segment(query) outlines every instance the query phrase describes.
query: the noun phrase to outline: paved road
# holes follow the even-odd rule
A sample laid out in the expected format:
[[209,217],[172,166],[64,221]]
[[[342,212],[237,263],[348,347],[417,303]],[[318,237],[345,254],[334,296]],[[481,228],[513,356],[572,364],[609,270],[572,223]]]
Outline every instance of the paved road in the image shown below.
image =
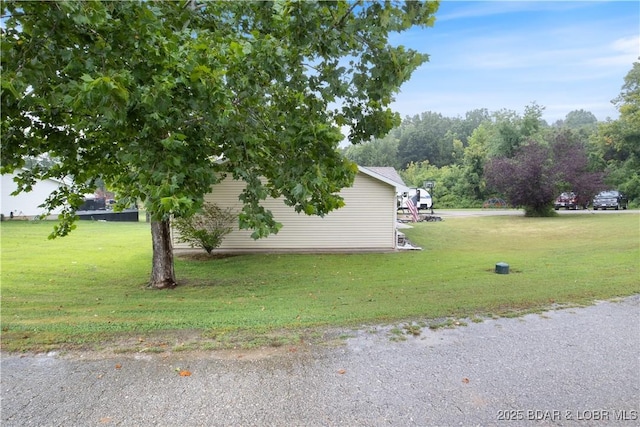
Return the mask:
[[19,356],[1,357],[2,426],[315,426],[517,426],[521,425],[542,426],[640,425],[640,294],[617,302],[601,302],[590,307],[559,310],[512,319],[496,319],[445,330],[423,330],[419,336],[411,336],[405,341],[395,341],[392,327],[369,327],[350,332],[351,337],[338,347],[293,347],[251,352],[234,352],[114,355],[96,357],[92,354]]

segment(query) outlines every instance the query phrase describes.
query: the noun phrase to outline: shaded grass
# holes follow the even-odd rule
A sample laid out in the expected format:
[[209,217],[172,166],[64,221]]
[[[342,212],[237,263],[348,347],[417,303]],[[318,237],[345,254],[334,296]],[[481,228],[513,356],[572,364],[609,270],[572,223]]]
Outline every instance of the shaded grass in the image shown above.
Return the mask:
[[[640,235],[639,216],[634,214],[564,215],[554,218],[494,217],[458,218],[440,222],[418,224],[404,233],[425,250],[382,254],[274,254],[244,255],[225,258],[176,258],[176,269],[180,286],[174,290],[152,291],[145,287],[150,272],[151,246],[149,224],[84,222],[68,238],[47,241],[52,223],[7,222],[1,224],[2,238],[2,348],[8,351],[18,351],[107,345],[125,339],[132,348],[209,347],[245,345],[283,345],[318,334],[318,328],[339,327],[414,319],[462,318],[517,314],[558,305],[586,304],[592,301],[639,293]],[[493,272],[496,262],[508,262],[512,274],[498,275]]]

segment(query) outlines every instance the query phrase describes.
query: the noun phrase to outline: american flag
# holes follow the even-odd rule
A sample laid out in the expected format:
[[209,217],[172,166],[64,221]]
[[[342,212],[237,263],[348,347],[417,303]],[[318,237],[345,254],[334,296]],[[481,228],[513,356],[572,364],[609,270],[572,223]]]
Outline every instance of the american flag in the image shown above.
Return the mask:
[[406,202],[406,204],[411,213],[413,222],[418,222],[419,218],[419,214],[417,208],[417,204],[418,198],[417,194],[412,197],[407,197]]

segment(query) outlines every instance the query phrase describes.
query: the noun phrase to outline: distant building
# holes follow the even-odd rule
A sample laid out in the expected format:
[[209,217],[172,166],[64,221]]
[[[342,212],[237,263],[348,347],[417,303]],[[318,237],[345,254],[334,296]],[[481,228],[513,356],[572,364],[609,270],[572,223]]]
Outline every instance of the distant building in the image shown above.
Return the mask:
[[[0,175],[1,187],[0,211],[5,219],[11,218],[22,219],[31,219],[39,215],[47,213],[46,209],[40,207],[51,193],[62,186],[67,186],[70,184],[59,180],[53,179],[48,179],[37,182],[31,192],[24,192],[17,195],[11,195],[17,188],[17,184],[13,181],[19,171],[12,173]],[[50,213],[55,218],[61,211],[61,207]]]

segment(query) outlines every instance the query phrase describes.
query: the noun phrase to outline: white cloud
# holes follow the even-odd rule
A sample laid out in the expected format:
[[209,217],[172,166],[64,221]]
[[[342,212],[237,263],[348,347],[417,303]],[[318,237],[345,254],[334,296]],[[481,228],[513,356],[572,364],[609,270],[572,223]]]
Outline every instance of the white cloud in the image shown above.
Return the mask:
[[611,46],[614,50],[631,54],[640,55],[640,38],[637,36],[630,36],[614,40]]
[[607,49],[600,52],[598,56],[588,59],[585,63],[589,65],[604,67],[617,66],[630,66],[632,63],[637,61],[640,56],[640,37],[636,36],[630,36],[617,39],[607,45]]
[[468,1],[460,2],[453,0],[461,6],[452,11],[437,15],[437,22],[468,18],[478,18],[515,13],[542,11],[564,11],[582,7],[579,2],[567,1],[547,1],[543,0],[533,1]]
[[404,117],[431,111],[450,116],[461,116],[475,108],[486,108],[492,111],[506,109],[522,112],[525,106],[534,101],[546,108],[543,117],[550,122],[563,118],[571,111],[579,109],[590,111],[601,120],[617,117],[617,111],[610,101],[618,95],[624,78],[640,54],[640,31],[638,23],[640,8],[637,3],[610,2],[462,2],[441,2],[441,10],[434,27],[423,31],[410,31],[399,36],[394,41],[429,54],[430,60],[414,72],[412,79],[403,86],[392,107]]

